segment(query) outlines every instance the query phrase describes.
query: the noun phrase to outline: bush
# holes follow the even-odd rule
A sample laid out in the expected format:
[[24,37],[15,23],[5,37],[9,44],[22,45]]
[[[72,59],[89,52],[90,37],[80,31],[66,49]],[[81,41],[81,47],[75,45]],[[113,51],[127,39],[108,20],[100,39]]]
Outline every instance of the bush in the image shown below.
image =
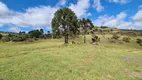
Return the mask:
[[28,33],[30,38],[39,38],[40,34],[41,35],[43,34],[38,30],[33,30]]
[[127,43],[130,43],[131,38],[129,37],[123,37],[123,41]]
[[7,36],[3,37],[2,36],[2,41],[5,42],[9,42],[10,40],[11,39]]
[[24,33],[22,34],[15,34],[11,36],[13,37],[10,37],[12,41],[17,41],[15,42],[20,41],[26,41],[28,37],[28,35]]
[[45,39],[45,35],[39,35],[40,40],[41,39]]
[[100,38],[97,36],[95,36],[92,38],[92,42],[95,43],[100,41]]
[[2,39],[2,34],[0,34],[0,39]]
[[136,42],[141,46],[142,46],[142,39],[138,38]]
[[116,41],[117,40],[113,39],[108,40],[111,42],[109,43],[116,43]]
[[113,34],[112,38],[110,39],[114,39],[117,40],[121,37],[116,34]]
[[34,42],[34,39],[29,38],[25,41],[28,42]]
[[17,41],[15,42],[19,41],[23,41],[22,37],[20,36],[13,36],[12,39],[12,41]]

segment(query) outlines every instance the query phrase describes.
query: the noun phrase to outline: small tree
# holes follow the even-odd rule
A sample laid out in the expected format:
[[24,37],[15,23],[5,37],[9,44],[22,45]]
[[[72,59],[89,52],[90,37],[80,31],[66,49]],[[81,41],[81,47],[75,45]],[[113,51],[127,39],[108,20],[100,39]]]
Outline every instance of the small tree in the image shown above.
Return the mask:
[[31,39],[32,38],[39,38],[40,34],[41,35],[43,34],[38,30],[33,30],[28,33]]
[[40,29],[41,34],[43,35],[44,34],[44,30],[42,29]]
[[86,43],[86,37],[87,31],[92,29],[94,26],[91,20],[83,18],[84,19],[80,20],[80,24],[79,22],[81,28],[83,32],[84,38],[84,43]]

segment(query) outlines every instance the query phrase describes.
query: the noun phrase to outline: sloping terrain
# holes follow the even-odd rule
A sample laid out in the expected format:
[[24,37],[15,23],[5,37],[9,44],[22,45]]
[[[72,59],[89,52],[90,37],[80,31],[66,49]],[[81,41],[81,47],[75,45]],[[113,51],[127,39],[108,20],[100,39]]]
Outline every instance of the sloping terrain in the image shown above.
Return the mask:
[[[126,43],[122,44],[118,43],[110,43],[106,40],[101,40],[101,41],[98,46],[96,46],[89,44],[89,36],[88,38],[88,43],[86,44],[70,44],[67,46],[63,45],[63,40],[43,40],[31,43],[14,43],[10,42],[8,43],[0,43],[0,80],[141,80],[142,78],[142,47],[141,47],[135,43],[134,38],[131,43]],[[83,40],[81,38],[77,40]]]

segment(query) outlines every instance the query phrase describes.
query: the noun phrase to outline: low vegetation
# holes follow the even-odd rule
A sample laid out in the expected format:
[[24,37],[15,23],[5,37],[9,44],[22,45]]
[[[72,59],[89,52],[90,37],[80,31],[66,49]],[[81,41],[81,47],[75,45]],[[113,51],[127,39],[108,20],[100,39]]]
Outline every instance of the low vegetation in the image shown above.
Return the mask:
[[1,41],[5,42],[9,42],[10,40],[11,39],[7,36],[3,36],[5,37],[2,37]]
[[130,43],[131,38],[129,37],[123,37],[123,41],[127,43]]
[[119,35],[115,34],[114,33],[111,39],[117,40],[121,37]]
[[[99,35],[99,38],[101,38],[101,42],[99,42],[99,45],[95,45],[90,44],[92,36],[88,35],[86,36],[87,40],[85,45],[83,39],[83,36],[78,36],[80,37],[73,40],[77,43],[73,45],[71,44],[67,46],[63,45],[63,39],[58,39],[40,40],[36,41],[33,43],[17,43],[13,42],[9,43],[0,43],[0,74],[0,79],[3,80],[37,80],[43,80],[47,79],[52,80],[86,80],[84,79],[93,80],[141,80],[140,76],[142,71],[142,47],[141,47],[135,43],[136,38],[132,39],[130,44],[120,44],[116,43],[114,44],[110,44],[103,36]],[[113,35],[105,35],[109,37]],[[69,43],[71,43],[72,42],[70,40]]]
[[138,38],[137,41],[137,42],[141,47],[142,45],[142,39]]
[[48,34],[44,34],[44,33],[43,29],[39,29],[41,30],[34,30],[30,31],[27,33],[23,32],[15,33],[7,33],[7,35],[5,35],[1,36],[1,41],[6,42],[12,41],[13,42],[17,42],[28,41],[41,39],[45,39],[49,38],[47,39],[52,38],[52,36],[49,31]]

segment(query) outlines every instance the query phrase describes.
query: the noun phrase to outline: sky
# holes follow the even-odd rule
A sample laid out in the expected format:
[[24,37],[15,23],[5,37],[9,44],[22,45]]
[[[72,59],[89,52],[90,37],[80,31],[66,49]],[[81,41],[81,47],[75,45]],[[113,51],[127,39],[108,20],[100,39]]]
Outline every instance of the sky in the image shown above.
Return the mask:
[[31,30],[38,29],[44,29],[45,32],[50,31],[52,31],[51,21],[54,16],[54,14],[58,9],[62,8],[67,7],[71,9],[75,12],[78,18],[78,19],[85,18],[89,18],[93,22],[95,26],[105,26],[114,27],[122,29],[133,29],[142,30],[142,0],[0,0],[0,31],[16,32],[23,31],[27,32]]

